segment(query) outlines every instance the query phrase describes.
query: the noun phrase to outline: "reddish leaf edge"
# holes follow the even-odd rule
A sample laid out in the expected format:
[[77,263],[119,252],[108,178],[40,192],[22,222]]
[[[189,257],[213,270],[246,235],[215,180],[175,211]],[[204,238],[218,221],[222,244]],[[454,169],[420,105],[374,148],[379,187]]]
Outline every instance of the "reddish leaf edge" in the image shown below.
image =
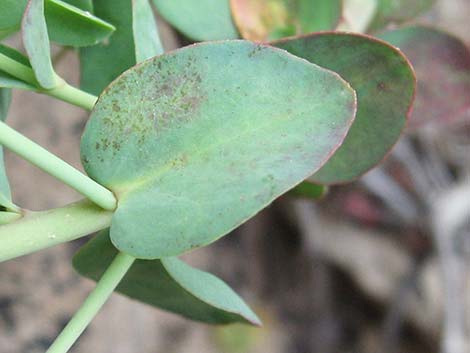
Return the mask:
[[[269,45],[274,45],[292,40],[308,38],[323,35],[345,35],[367,39],[386,46],[395,51],[408,65],[413,76],[413,93],[405,115],[405,119],[406,121],[400,132],[400,138],[406,132],[407,132],[416,97],[417,87],[417,79],[415,70],[410,61],[402,51],[397,47],[372,35],[346,31],[322,31],[286,37],[279,40],[269,42]],[[328,186],[341,185],[346,185],[356,181],[382,163],[386,160],[400,139],[399,137],[392,146],[388,150],[381,160],[360,175],[348,181],[333,182],[320,184]],[[316,180],[312,178],[314,174],[306,180],[310,182],[319,184]],[[317,171],[321,169],[320,167]]]

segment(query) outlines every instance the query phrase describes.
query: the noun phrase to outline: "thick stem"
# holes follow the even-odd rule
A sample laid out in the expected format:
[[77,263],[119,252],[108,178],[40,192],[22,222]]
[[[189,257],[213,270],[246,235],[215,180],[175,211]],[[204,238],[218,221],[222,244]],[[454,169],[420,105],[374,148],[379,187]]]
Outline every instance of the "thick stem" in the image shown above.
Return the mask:
[[88,110],[91,110],[96,102],[97,97],[72,86],[67,83],[57,75],[56,80],[59,83],[58,86],[51,89],[47,89],[41,88],[35,77],[34,72],[31,68],[16,61],[1,53],[0,54],[0,69],[5,72],[33,86],[37,92],[49,95],[51,96]]
[[9,74],[30,84],[37,86],[39,85],[35,77],[33,70],[29,67],[20,63],[1,53],[0,54],[0,69],[5,72]]
[[93,290],[83,304],[53,343],[46,353],[66,353],[71,347],[86,328],[112,293],[134,262],[135,258],[124,253],[118,253]]
[[63,84],[50,90],[42,90],[38,92],[44,93],[77,106],[78,106],[91,111],[97,100],[97,97],[81,90],[66,83]]
[[51,153],[19,133],[4,123],[0,121],[0,143],[9,149],[22,157],[46,172],[60,180],[91,200],[101,207],[108,210],[114,210],[116,206],[116,200],[113,193]]
[[110,226],[112,216],[112,212],[101,209],[88,200],[83,200],[64,207],[47,211],[26,213],[22,218],[10,223],[0,226],[0,262],[4,261],[62,243],[74,240]]

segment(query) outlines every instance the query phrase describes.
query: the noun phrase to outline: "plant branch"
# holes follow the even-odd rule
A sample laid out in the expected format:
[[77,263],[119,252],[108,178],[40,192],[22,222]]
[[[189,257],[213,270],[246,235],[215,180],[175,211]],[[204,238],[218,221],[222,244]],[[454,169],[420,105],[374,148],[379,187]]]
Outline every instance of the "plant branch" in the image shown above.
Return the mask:
[[0,143],[6,147],[46,172],[60,180],[91,200],[101,207],[108,210],[114,210],[116,206],[116,200],[112,192],[85,175],[45,149],[14,130],[4,123],[0,121]]
[[88,110],[91,110],[96,102],[97,97],[70,85],[61,78],[60,76],[56,75],[56,80],[59,84],[55,87],[51,89],[45,89],[41,88],[35,77],[34,72],[31,68],[16,61],[1,53],[0,54],[0,69],[5,72],[33,86],[36,92],[46,94],[59,99]]
[[87,200],[80,201],[64,207],[46,211],[36,212],[27,212],[20,220],[0,226],[0,262],[4,261],[50,247],[55,245],[74,240],[105,228],[109,227],[113,213],[102,209]]
[[66,353],[71,347],[86,328],[113,292],[134,262],[135,258],[120,251],[116,256],[111,264],[104,273],[94,289],[90,294],[77,312],[49,348],[46,353]]

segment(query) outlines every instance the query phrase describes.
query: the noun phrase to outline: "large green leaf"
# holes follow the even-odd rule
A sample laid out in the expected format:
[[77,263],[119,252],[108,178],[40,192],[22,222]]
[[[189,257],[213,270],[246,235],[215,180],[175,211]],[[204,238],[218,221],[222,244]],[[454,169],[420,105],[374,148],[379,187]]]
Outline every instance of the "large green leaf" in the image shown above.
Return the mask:
[[55,73],[52,66],[50,51],[50,44],[44,14],[44,0],[29,0],[25,12],[22,23],[22,28],[23,42],[37,80],[41,86],[47,89],[53,89],[58,83]]
[[408,112],[414,96],[415,82],[414,74],[411,67],[404,56],[396,49],[386,43],[370,37],[361,35],[335,32],[315,34],[298,38],[287,39],[273,44],[309,61],[336,72],[349,82],[356,91],[358,100],[358,109],[356,119],[344,142],[329,161],[313,177],[314,181],[327,184],[342,183],[351,181],[364,173],[381,161],[396,142],[406,124]]
[[190,38],[200,41],[238,38],[238,33],[232,21],[229,4],[229,0],[153,0],[158,11],[168,22],[185,35]]
[[418,82],[416,98],[409,127],[418,127],[425,123],[447,123],[457,119],[470,112],[470,52],[464,43],[457,38],[440,30],[419,26],[412,26],[382,33],[379,37],[398,47],[407,55],[416,71]]
[[256,41],[262,41],[273,40],[293,35],[333,29],[337,26],[341,17],[342,9],[341,0],[230,0],[233,14],[235,22],[240,32],[244,38]]
[[59,44],[78,47],[94,45],[102,41],[111,35],[115,29],[114,26],[94,16],[88,12],[59,0],[47,0],[45,3],[45,13],[48,31],[51,40]]
[[228,41],[194,45],[148,60],[124,73],[104,91],[93,110],[82,138],[81,153],[84,168],[92,178],[113,191],[120,200],[111,225],[111,239],[119,249],[139,258],[158,258],[172,256],[216,240],[252,216],[276,198],[319,169],[341,143],[355,115],[355,96],[353,90],[337,75],[279,49],[243,41]]
[[[256,324],[260,323],[258,318],[236,293],[221,280],[210,274],[193,268],[176,258],[166,258],[159,260],[136,260],[119,285],[116,290],[125,295],[156,307],[179,314],[187,318],[212,324],[224,324],[238,322]],[[96,281],[100,278],[104,271],[110,264],[118,252],[109,239],[108,233],[106,229],[89,242],[74,256],[73,265],[80,274]]]
[[106,20],[116,24],[117,31],[110,37],[108,42],[85,48],[80,49],[81,75],[81,88],[93,94],[98,94],[113,80],[124,71],[138,62],[153,56],[161,54],[163,50],[151,9],[146,0],[137,0],[133,1],[123,0],[110,1],[106,0],[95,0],[94,5],[95,14]]
[[375,17],[369,28],[371,30],[377,30],[386,26],[386,25],[391,23],[398,24],[408,21],[429,10],[434,4],[436,0],[377,0],[377,9]]

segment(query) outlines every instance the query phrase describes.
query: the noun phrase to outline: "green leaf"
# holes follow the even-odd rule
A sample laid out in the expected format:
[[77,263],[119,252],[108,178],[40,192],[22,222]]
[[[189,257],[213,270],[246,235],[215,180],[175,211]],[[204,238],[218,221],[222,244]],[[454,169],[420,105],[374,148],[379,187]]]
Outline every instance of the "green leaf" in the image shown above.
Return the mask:
[[229,2],[228,0],[200,0],[196,1],[190,0],[153,0],[154,3],[160,15],[179,31],[189,38],[199,41],[217,40],[226,39],[234,39],[238,38],[238,34],[231,17]]
[[87,12],[92,13],[94,12],[93,4],[93,0],[63,0],[67,3],[69,3],[69,4],[85,11],[89,11]]
[[21,20],[28,0],[2,0],[0,10],[0,30],[10,33],[14,32],[20,29]]
[[323,184],[331,184],[349,182],[366,172],[381,161],[397,141],[406,123],[409,110],[413,100],[415,85],[414,73],[406,58],[398,50],[384,42],[367,36],[335,32],[337,33],[322,33],[280,41],[272,44],[311,62],[336,72],[349,82],[356,91],[358,100],[358,109],[355,121],[342,145],[320,171],[313,175],[312,181]]
[[[187,318],[211,324],[223,324],[241,322],[259,325],[260,321],[257,317],[236,293],[221,280],[210,274],[193,268],[176,258],[167,258],[160,260],[136,260],[116,289],[120,293],[148,304],[183,316]],[[97,281],[118,252],[109,239],[108,233],[106,229],[89,242],[74,256],[73,261],[74,268],[82,275]]]
[[[0,144],[0,208],[14,212],[0,212],[0,224],[3,224],[12,220],[16,218],[19,208],[11,202],[11,193],[8,178],[6,173],[4,161],[3,150],[2,146]],[[11,89],[7,88],[3,88],[1,85],[2,81],[2,74],[0,71],[0,120],[5,121],[7,117],[8,112],[11,101]],[[1,47],[4,46],[0,45],[0,52],[4,52]]]
[[[147,0],[118,0],[114,1],[98,0],[94,2],[95,14],[100,17],[115,24],[117,29],[115,33],[110,37],[108,42],[85,48],[80,49],[81,75],[81,88],[93,94],[99,94],[107,85],[124,71],[144,59],[161,54],[163,50],[158,36],[158,32],[153,14]],[[123,50],[123,48],[134,48],[134,50]]]
[[375,31],[382,28],[391,23],[398,24],[411,20],[430,9],[434,4],[436,0],[412,0],[414,1],[406,0],[378,0],[376,15],[368,31]]
[[278,49],[245,41],[226,41],[194,45],[148,60],[124,73],[106,89],[97,102],[86,127],[81,144],[81,156],[86,171],[96,181],[113,191],[120,201],[111,225],[111,239],[119,249],[139,258],[157,258],[173,256],[193,248],[211,243],[251,217],[279,196],[316,171],[336,149],[342,141],[355,115],[355,93],[339,76]]
[[124,71],[136,63],[135,55],[134,51],[129,49],[134,48],[132,22],[132,2],[128,0],[94,0],[94,11],[95,15],[115,25],[116,30],[106,43],[101,43],[97,45],[80,49],[81,79],[81,88],[86,91],[93,94],[98,94],[112,81]]
[[381,33],[379,37],[400,48],[410,60],[416,72],[418,82],[416,98],[409,126],[415,128],[427,123],[448,123],[456,120],[470,112],[470,52],[467,46],[459,39],[451,35],[436,29],[420,26],[412,26]]
[[51,89],[58,85],[58,81],[52,66],[50,51],[50,46],[44,14],[44,0],[29,0],[25,12],[22,23],[22,32],[24,45],[36,77],[41,86],[47,89]]
[[234,20],[243,38],[256,41],[263,41],[279,39],[288,36],[326,30],[332,30],[337,26],[341,17],[342,9],[342,5],[341,0],[231,0],[231,4]]
[[328,187],[324,185],[316,184],[308,181],[304,181],[292,189],[289,193],[294,196],[306,198],[313,199],[317,200],[322,198],[326,195],[328,191]]
[[45,3],[45,13],[48,31],[51,40],[59,44],[78,47],[94,45],[109,37],[115,29],[114,26],[92,15],[88,12],[59,0],[47,0]]
[[[11,196],[9,184],[5,169],[3,154],[3,149],[0,145],[0,206],[5,207],[4,199],[11,200]],[[11,100],[11,89],[5,88],[0,88],[0,118],[3,122],[6,119]],[[0,83],[1,81],[1,75],[0,77]]]
[[[92,15],[92,5],[91,0],[70,0],[66,1],[54,0],[44,0],[44,15],[50,40],[63,45],[74,46],[78,47],[92,45],[107,38],[115,29],[112,25]],[[2,2],[2,8],[0,14],[0,30],[5,36],[20,30],[21,20],[27,4],[27,0],[17,0],[13,1],[7,0]]]
[[132,19],[133,26],[133,33],[135,48],[136,62],[141,62],[154,56],[163,54],[164,50],[160,41],[157,27],[155,19],[153,15],[152,9],[148,1],[149,0],[133,0],[132,10],[133,20]]

